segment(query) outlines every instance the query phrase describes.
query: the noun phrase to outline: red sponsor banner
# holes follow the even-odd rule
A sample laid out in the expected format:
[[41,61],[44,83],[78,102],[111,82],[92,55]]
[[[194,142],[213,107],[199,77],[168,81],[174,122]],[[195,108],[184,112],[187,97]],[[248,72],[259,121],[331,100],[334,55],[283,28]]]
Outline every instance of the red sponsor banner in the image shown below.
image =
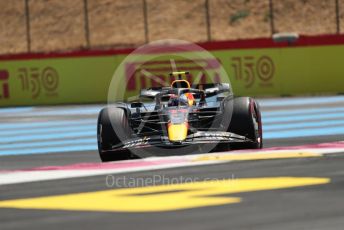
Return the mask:
[[[280,48],[305,47],[314,46],[320,46],[339,45],[344,44],[344,34],[336,34],[334,35],[321,35],[309,36],[301,35],[297,41],[293,43],[281,42],[276,43],[270,38],[241,39],[237,40],[221,41],[215,41],[196,44],[207,50],[212,51],[220,50],[253,49]],[[90,50],[82,50],[63,52],[41,53],[31,53],[0,55],[0,61],[17,60],[39,59],[56,58],[69,58],[84,57],[105,56],[109,56],[125,54],[129,54],[135,50],[135,48],[131,48],[129,49]],[[166,46],[162,49],[159,47],[158,52],[176,52],[175,46]],[[180,51],[193,49],[191,45],[190,47],[181,47]]]
[[[156,87],[167,86],[171,84],[176,79],[168,75],[173,69],[170,60],[163,60],[159,61],[135,62],[129,62],[125,63],[125,73],[127,81],[127,91],[135,91],[141,88]],[[190,71],[190,73],[187,80],[191,83],[196,81],[203,84],[207,82],[207,78],[214,82],[220,82],[219,74],[220,68],[220,61],[214,58],[214,59],[207,58],[205,59],[181,60],[174,60],[174,64],[179,71]],[[151,78],[149,75],[155,76]],[[201,79],[196,79],[198,77]]]

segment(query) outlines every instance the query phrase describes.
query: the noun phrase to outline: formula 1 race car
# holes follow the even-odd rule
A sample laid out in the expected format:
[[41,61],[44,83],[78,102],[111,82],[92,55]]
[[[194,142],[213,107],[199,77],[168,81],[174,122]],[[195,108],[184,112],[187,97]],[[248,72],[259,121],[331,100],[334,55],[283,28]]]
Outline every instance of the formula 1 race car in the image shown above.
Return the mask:
[[101,110],[98,119],[97,129],[98,149],[102,161],[111,161],[135,158],[137,150],[150,151],[150,148],[160,149],[161,153],[168,149],[182,154],[181,147],[190,146],[199,147],[210,146],[207,150],[218,151],[237,149],[258,149],[263,147],[261,116],[258,103],[254,99],[247,97],[234,97],[230,89],[229,84],[219,83],[191,85],[184,78],[189,72],[173,72],[170,76],[179,79],[173,81],[170,87],[159,87],[140,90],[139,100],[129,103],[117,103]]

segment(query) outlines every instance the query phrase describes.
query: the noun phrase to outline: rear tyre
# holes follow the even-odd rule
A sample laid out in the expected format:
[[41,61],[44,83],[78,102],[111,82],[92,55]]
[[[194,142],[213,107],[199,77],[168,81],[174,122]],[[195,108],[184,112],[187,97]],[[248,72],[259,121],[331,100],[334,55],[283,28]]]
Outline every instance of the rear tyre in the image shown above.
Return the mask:
[[[229,146],[230,149],[259,149],[263,147],[262,128],[261,116],[258,103],[254,101],[254,99],[247,97],[239,97],[233,99],[233,102],[229,101],[224,101],[224,113],[228,117],[230,117],[230,112],[233,111],[229,125],[226,131],[233,133],[249,138],[252,142],[236,143]],[[230,104],[233,103],[233,105]]]
[[122,108],[113,107],[111,108],[103,108],[99,114],[97,128],[98,151],[102,162],[114,161],[131,159],[132,153],[128,150],[112,151],[112,146],[117,145],[122,143],[121,139],[124,140],[128,139],[131,135],[131,128],[130,128],[125,110]]

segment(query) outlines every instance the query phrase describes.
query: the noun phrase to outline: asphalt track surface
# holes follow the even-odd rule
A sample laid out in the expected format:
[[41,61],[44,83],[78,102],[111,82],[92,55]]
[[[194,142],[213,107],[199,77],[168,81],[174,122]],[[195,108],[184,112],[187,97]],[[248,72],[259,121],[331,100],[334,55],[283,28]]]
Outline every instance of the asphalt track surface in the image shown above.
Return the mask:
[[[192,193],[198,190],[207,191],[212,189],[203,185],[199,188],[193,187],[178,187],[162,191],[154,189],[164,183],[159,181],[145,193],[124,182],[110,185],[107,180],[109,175],[92,176],[0,185],[0,229],[100,229],[265,229],[344,229],[344,152],[338,151],[336,153],[317,157],[301,157],[285,159],[271,159],[222,162],[215,164],[196,165],[192,166],[150,170],[111,174],[110,176],[135,181],[146,181],[156,176],[171,182],[174,178],[180,183],[187,184],[184,179],[189,179],[197,184],[209,180],[217,181],[227,179],[231,186],[243,188],[242,181],[254,178],[258,180],[249,184],[255,184],[250,191],[231,192],[220,186],[217,192],[205,194],[208,198],[198,204],[189,200],[177,199],[175,195],[187,190]],[[344,140],[343,124],[344,116],[344,97],[329,97],[327,98],[303,98],[294,100],[286,99],[284,103],[277,100],[262,100],[262,109],[267,118],[266,132],[268,137],[265,141],[265,148],[335,142]],[[5,145],[15,145],[20,142],[20,135],[13,132],[14,138],[0,144],[0,175],[16,170],[48,166],[64,166],[88,162],[97,166],[99,161],[96,151],[90,146],[91,150],[78,150],[69,144],[71,151],[58,147],[61,151],[53,152],[58,144],[41,151],[37,150],[38,154],[34,154],[35,148],[19,147],[16,155],[14,150],[7,153]],[[64,210],[60,208],[18,208],[2,206],[2,201],[62,195],[61,202],[71,202],[63,195],[103,191],[118,191],[130,186],[130,191],[138,192],[127,199],[118,199],[124,203],[111,203],[110,198],[107,206],[119,207],[127,211],[90,210],[105,200],[96,194],[91,201],[91,208],[82,211],[78,210],[78,198],[76,198],[75,210]],[[78,113],[80,107],[51,107],[33,108],[25,114],[14,116],[18,111],[0,111],[0,129],[6,129],[5,125],[14,123],[25,124],[37,122],[95,119],[95,113]],[[291,186],[283,185],[275,189],[269,188],[272,184],[304,178],[315,178],[315,182]],[[155,204],[161,201],[163,203],[170,198],[173,207],[168,210],[156,210]],[[240,202],[225,202],[221,204],[213,204],[211,198],[241,198]],[[142,198],[146,199],[137,211],[134,198]],[[285,137],[274,138],[275,133],[282,135],[281,129],[291,129],[295,134],[285,131]],[[69,111],[75,109],[75,115],[62,112],[58,115],[52,115],[47,111],[57,114],[61,111]],[[289,110],[285,118],[275,121],[274,118],[279,116]],[[59,136],[50,140],[62,141],[63,137]],[[55,200],[44,201],[52,204]],[[62,131],[71,135],[72,131]],[[22,130],[19,125],[15,130]],[[31,146],[36,141],[30,140]],[[68,136],[64,139],[74,139]],[[315,127],[318,123],[322,127]],[[183,207],[187,203],[190,207]],[[90,106],[95,110],[99,108]],[[298,124],[293,128],[292,124]]]

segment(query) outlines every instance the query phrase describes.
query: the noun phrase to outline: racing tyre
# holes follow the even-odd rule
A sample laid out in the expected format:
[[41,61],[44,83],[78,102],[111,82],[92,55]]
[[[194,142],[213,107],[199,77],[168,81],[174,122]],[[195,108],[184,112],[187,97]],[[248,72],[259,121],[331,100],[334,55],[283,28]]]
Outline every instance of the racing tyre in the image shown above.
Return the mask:
[[[233,102],[225,101],[224,107],[225,113],[228,117],[228,112],[233,111],[232,115],[227,131],[233,133],[247,137],[254,142],[237,143],[233,145],[230,145],[230,149],[259,149],[263,147],[262,128],[261,115],[258,103],[254,101],[254,99],[247,97],[239,97],[233,99]],[[232,107],[230,103],[234,103]]]
[[[129,125],[126,113],[124,109],[115,107],[110,108],[106,108],[102,109],[98,117],[97,132],[98,149],[100,157],[103,162],[123,160],[132,159],[130,150],[121,150],[111,151],[113,145],[122,144],[121,139],[124,140],[131,136],[131,129]],[[114,127],[116,130],[115,132]]]

